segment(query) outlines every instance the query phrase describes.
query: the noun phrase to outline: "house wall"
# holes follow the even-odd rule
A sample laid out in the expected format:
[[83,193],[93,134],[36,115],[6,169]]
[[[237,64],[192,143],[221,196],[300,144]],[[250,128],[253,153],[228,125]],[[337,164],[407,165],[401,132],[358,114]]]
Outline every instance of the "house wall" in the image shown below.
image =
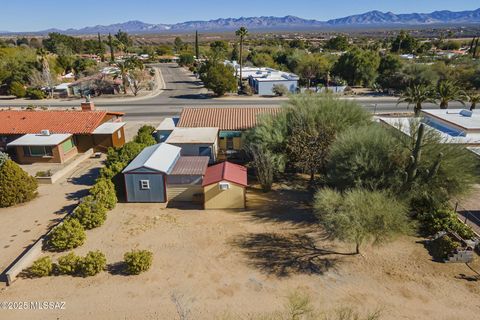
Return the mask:
[[298,85],[298,81],[294,80],[288,80],[268,81],[254,81],[255,84],[254,87],[258,95],[274,95],[273,90],[273,86],[278,84],[279,85],[283,85],[287,87],[290,92],[295,93],[297,89]]
[[77,147],[79,153],[83,153],[90,149],[94,147],[94,140],[92,135],[74,135],[74,140]]
[[201,185],[174,185],[169,184],[167,188],[167,195],[168,201],[189,202],[193,201],[193,196],[196,194],[201,194],[203,193],[203,189]]
[[245,208],[245,189],[243,186],[230,182],[226,182],[230,184],[230,189],[226,190],[220,190],[219,183],[212,184],[203,188],[204,192],[204,209],[241,209]]
[[33,157],[25,155],[23,147],[21,146],[14,147],[15,153],[15,159],[18,163],[22,164],[43,163],[63,163],[74,157],[78,152],[77,148],[75,147],[66,152],[63,151],[61,144],[52,147],[52,157]]
[[197,143],[193,144],[189,143],[169,143],[169,144],[180,147],[182,149],[181,151],[181,155],[184,156],[200,156],[200,148],[206,147],[210,148],[211,152],[211,162],[215,162],[217,157],[218,149],[218,144],[216,139],[215,143],[211,144],[203,144]]
[[125,143],[125,136],[124,129],[122,126],[122,128],[118,130],[112,134],[96,134],[92,135],[93,142],[94,148],[97,151],[101,151],[105,152],[109,147],[120,147],[124,145]]
[[[127,202],[152,203],[163,203],[167,200],[165,196],[166,195],[165,184],[165,176],[163,173],[151,172],[133,172],[129,173],[125,173],[124,176],[126,194]],[[140,187],[140,180],[150,180],[150,190],[142,190]]]

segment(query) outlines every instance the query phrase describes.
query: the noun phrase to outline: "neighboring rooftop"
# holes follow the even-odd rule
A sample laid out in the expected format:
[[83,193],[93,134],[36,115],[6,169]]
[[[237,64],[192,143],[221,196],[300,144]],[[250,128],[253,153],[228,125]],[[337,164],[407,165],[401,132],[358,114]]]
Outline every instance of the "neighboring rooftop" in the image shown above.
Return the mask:
[[247,108],[184,108],[181,114],[178,127],[216,127],[223,131],[232,130],[232,131],[249,129],[257,125],[259,116],[266,114],[275,115],[282,109],[277,107],[249,107]]
[[158,131],[170,131],[174,130],[177,125],[179,118],[177,117],[173,117],[171,118],[165,118],[156,129]]
[[165,142],[174,144],[177,143],[181,144],[184,143],[213,143],[217,140],[218,132],[218,128],[205,127],[187,128],[182,128],[176,127],[172,132]]
[[175,163],[180,156],[181,148],[176,146],[170,145],[166,143],[161,143],[145,148],[122,172],[124,173],[136,170],[142,168],[150,169],[154,171],[165,173],[170,173]]
[[468,147],[467,149],[474,153],[475,154],[480,157],[480,147]]
[[126,125],[126,123],[124,122],[106,122],[97,127],[93,132],[93,134],[112,134],[114,133]]
[[224,162],[219,164],[209,167],[206,172],[204,178],[202,186],[206,186],[223,181],[226,181],[238,184],[243,186],[247,186],[247,169],[243,166],[235,164],[228,162]]
[[[271,68],[265,67],[242,67],[242,78],[246,79],[247,78],[251,77],[260,81],[269,81],[290,80],[299,80],[299,77],[295,74],[282,71]],[[232,66],[236,71],[237,75],[241,66],[235,61],[229,61],[227,60],[223,62],[226,65]]]
[[206,156],[181,156],[178,160],[169,175],[204,175],[207,169],[209,161],[210,161],[210,157]]
[[52,133],[91,134],[104,120],[107,114],[124,115],[120,113],[112,113],[105,111],[90,111],[68,110],[0,110],[0,134],[20,134],[39,133],[43,130],[48,130]]
[[55,146],[63,142],[72,136],[71,134],[52,134],[48,135],[36,134],[27,134],[7,144],[8,147],[17,146]]
[[[453,134],[452,130],[445,130],[441,131],[435,127],[432,127],[429,123],[425,123],[427,124],[426,129],[434,131],[439,134],[442,139],[444,143],[461,144],[474,144],[472,145],[480,144],[480,133],[469,133],[465,135],[459,135]],[[401,131],[405,134],[410,136],[411,131],[410,128],[413,120],[415,119],[406,117],[399,118],[377,117],[378,120],[395,128]]]
[[[467,131],[470,130],[480,130],[480,112],[475,110],[471,112],[467,110],[459,109],[436,109],[432,110],[422,110],[422,113],[426,116],[437,118],[461,128]],[[472,116],[465,116],[469,114]]]

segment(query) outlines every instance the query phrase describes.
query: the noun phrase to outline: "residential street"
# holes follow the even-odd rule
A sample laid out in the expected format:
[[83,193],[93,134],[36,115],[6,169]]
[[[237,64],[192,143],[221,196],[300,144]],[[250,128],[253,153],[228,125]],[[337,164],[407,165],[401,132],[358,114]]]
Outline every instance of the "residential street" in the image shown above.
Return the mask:
[[[214,98],[206,95],[207,90],[203,88],[202,83],[189,72],[175,64],[157,64],[163,78],[165,86],[161,93],[152,97],[124,99],[120,102],[115,98],[99,98],[95,103],[97,107],[126,113],[126,119],[130,121],[157,121],[167,116],[179,115],[183,107],[196,106],[235,107],[264,106],[280,106],[286,99],[257,97],[244,97],[238,98],[234,97]],[[407,104],[397,105],[397,97],[359,97],[354,99],[360,103],[371,112],[386,112],[407,111]],[[56,107],[65,107],[78,106],[79,100],[73,101],[40,101],[34,104],[39,106]],[[0,100],[0,107],[19,106],[26,106],[33,103],[4,100]],[[439,106],[432,104],[425,104],[424,109],[435,109]],[[452,102],[450,108],[459,108],[463,106],[457,102]]]

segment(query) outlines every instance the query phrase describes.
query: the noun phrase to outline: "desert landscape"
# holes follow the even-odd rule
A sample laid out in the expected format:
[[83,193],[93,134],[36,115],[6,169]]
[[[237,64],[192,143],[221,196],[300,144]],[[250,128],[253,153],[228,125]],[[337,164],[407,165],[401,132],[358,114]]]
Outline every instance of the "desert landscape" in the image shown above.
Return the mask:
[[[109,264],[108,271],[89,278],[59,276],[36,279],[20,279],[12,286],[1,290],[2,300],[51,301],[64,301],[66,310],[5,311],[7,319],[67,319],[92,317],[106,319],[181,319],[185,313],[194,319],[247,319],[259,317],[284,310],[289,296],[297,291],[310,297],[312,306],[321,314],[330,314],[347,307],[362,315],[378,312],[381,319],[474,319],[480,310],[480,306],[470,303],[480,298],[480,289],[475,279],[480,266],[478,259],[471,265],[438,263],[433,261],[422,243],[424,239],[413,237],[402,237],[382,247],[366,247],[362,255],[349,255],[353,248],[325,239],[308,207],[308,192],[291,191],[281,184],[277,184],[274,191],[265,194],[254,188],[248,189],[248,211],[201,210],[197,208],[164,208],[151,204],[119,204],[109,215],[103,228],[88,231],[88,239],[85,245],[75,250],[79,255],[91,250],[106,251]],[[149,271],[138,276],[124,276],[119,265],[124,253],[134,248],[151,250],[154,254],[153,266]]]

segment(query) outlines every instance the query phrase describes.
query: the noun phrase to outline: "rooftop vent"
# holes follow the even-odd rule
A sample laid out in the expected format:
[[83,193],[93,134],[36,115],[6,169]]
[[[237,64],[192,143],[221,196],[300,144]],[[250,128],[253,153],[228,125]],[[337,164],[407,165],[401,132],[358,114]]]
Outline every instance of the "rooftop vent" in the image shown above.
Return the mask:
[[461,110],[459,114],[462,116],[467,117],[472,117],[473,113],[473,112],[469,110],[464,109],[462,110]]
[[50,136],[50,131],[48,130],[41,130],[40,133],[41,136]]

